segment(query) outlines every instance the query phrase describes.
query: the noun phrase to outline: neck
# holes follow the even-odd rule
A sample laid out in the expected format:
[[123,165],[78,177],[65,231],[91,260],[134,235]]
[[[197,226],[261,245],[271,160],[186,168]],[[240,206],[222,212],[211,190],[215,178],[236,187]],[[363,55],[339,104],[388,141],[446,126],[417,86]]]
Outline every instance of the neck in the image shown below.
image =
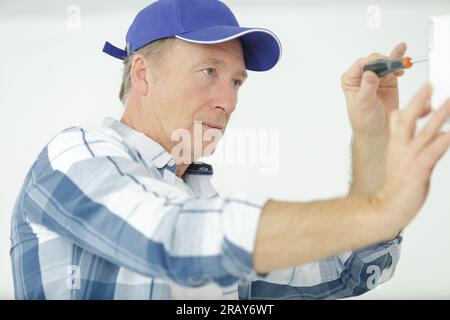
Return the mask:
[[[136,131],[142,133],[162,146],[166,151],[170,153],[167,146],[164,145],[162,139],[158,139],[158,135],[145,129],[146,127],[142,122],[142,117],[135,114],[137,113],[130,111],[134,109],[128,104],[125,111],[120,120],[120,121]],[[189,164],[180,163],[177,167],[176,176],[181,177],[185,172],[189,165]]]

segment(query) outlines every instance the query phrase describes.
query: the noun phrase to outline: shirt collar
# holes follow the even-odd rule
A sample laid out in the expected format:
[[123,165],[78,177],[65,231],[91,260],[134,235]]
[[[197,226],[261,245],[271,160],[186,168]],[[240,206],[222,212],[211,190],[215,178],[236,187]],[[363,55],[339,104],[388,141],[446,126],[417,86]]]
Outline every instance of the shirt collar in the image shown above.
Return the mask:
[[[107,127],[113,130],[123,137],[126,142],[140,152],[143,157],[144,157],[159,169],[165,168],[175,173],[177,168],[174,160],[171,154],[164,149],[161,145],[149,137],[131,128],[125,124],[117,120],[107,116],[103,121],[102,125]],[[212,175],[213,171],[212,166],[202,162],[196,161],[189,166],[184,174],[203,175]]]
[[103,121],[102,125],[107,127],[115,131],[122,136],[127,143],[138,150],[143,157],[144,157],[159,169],[160,169],[166,166],[171,167],[170,170],[175,172],[176,168],[175,162],[170,153],[166,151],[163,147],[152,139],[141,133],[131,128],[125,124],[115,119],[108,117],[106,117]]

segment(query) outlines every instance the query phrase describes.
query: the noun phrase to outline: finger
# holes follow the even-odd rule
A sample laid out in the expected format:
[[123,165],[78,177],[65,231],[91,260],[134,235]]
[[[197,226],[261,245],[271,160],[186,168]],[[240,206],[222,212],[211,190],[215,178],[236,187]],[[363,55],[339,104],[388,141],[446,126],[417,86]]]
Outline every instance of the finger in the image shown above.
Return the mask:
[[422,118],[428,115],[432,110],[431,105],[430,107],[429,103],[427,103],[424,108],[422,113],[420,114],[418,118]]
[[440,130],[446,121],[450,116],[450,99],[447,99],[446,101],[425,125],[418,133],[414,140],[415,147],[418,152],[432,141],[436,134]]
[[[367,57],[365,57],[359,58],[342,76],[342,82],[343,84],[354,85],[359,85],[359,82],[361,79],[363,73],[363,69],[365,65],[373,61],[380,59],[386,59],[387,57],[382,55],[378,53],[374,53]],[[358,82],[358,83],[354,83],[355,80],[359,81]]]
[[399,59],[399,58],[403,57],[407,49],[407,47],[406,43],[402,42],[400,43],[399,43],[394,47],[389,55],[389,59]]
[[399,132],[399,117],[400,111],[398,110],[394,110],[390,113],[389,118],[389,123],[391,136],[394,141],[398,142],[402,142],[401,139]]
[[426,84],[419,90],[405,109],[401,111],[398,117],[398,128],[400,140],[404,142],[410,141],[414,133],[417,119],[425,112],[424,109],[428,109],[429,107],[427,100],[430,98],[432,89],[430,85]]
[[[387,58],[387,59],[392,60],[396,60],[402,58],[405,53],[407,48],[406,43],[401,42],[394,47],[391,52]],[[392,74],[388,74],[387,76],[383,77],[381,81],[380,86],[397,86],[397,77],[399,77],[403,75],[404,74],[403,70],[398,70],[400,71],[395,72]]]
[[423,151],[419,159],[421,165],[430,170],[427,174],[431,174],[431,170],[447,151],[450,145],[450,132],[440,132],[435,137],[430,144]]
[[358,105],[363,109],[368,106],[369,108],[375,104],[377,97],[377,92],[379,84],[379,78],[373,71],[368,71],[363,74],[361,81],[360,89],[358,95],[358,101],[359,99]]

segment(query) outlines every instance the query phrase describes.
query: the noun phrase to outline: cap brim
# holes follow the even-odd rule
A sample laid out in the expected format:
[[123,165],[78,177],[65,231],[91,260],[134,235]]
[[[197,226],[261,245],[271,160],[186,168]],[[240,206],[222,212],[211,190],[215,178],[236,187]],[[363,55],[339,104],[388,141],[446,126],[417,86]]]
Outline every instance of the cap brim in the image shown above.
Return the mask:
[[208,44],[220,43],[240,38],[243,44],[244,56],[246,68],[253,71],[266,71],[274,67],[281,58],[282,49],[280,40],[269,30],[257,28],[249,28],[230,26],[214,26],[216,27],[207,28],[175,35],[176,38],[193,43]]

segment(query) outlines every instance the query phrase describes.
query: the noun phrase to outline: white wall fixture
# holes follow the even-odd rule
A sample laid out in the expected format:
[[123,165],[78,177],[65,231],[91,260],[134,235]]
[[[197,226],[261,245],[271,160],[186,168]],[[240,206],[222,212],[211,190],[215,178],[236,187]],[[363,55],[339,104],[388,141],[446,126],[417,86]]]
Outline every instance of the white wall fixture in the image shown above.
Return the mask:
[[431,102],[433,108],[439,108],[446,99],[450,97],[450,15],[443,15],[439,16],[432,16],[430,19],[429,53],[429,78],[434,90]]

